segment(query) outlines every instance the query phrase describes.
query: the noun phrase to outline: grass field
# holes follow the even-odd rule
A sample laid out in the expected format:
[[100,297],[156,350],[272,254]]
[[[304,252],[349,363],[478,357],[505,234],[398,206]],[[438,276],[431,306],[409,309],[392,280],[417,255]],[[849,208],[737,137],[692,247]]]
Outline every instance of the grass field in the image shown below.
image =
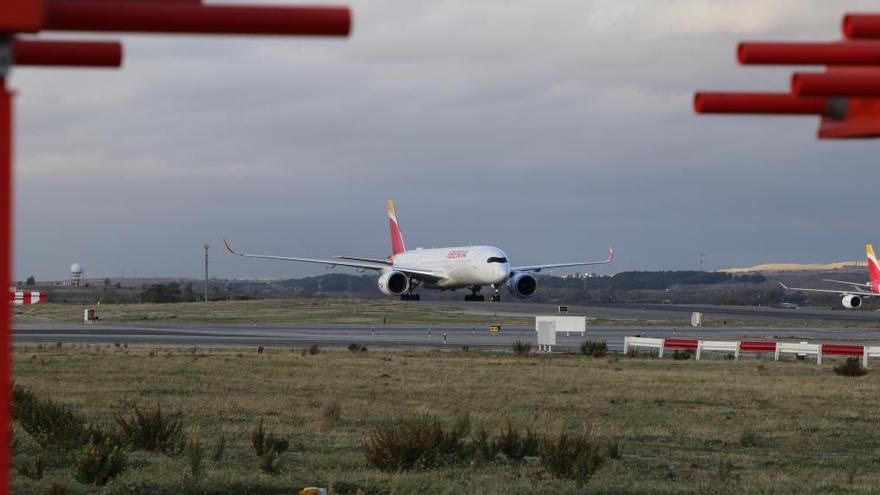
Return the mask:
[[[425,411],[450,421],[466,411],[475,426],[498,427],[506,420],[550,434],[590,427],[598,438],[619,442],[621,458],[603,466],[585,489],[592,493],[875,493],[880,483],[880,374],[874,372],[863,378],[839,378],[830,368],[803,361],[775,362],[750,358],[738,363],[727,360],[680,361],[625,357],[589,358],[577,355],[514,356],[511,352],[441,351],[370,351],[354,354],[339,349],[303,356],[298,349],[267,348],[262,354],[255,349],[86,346],[18,346],[15,353],[16,382],[72,406],[97,423],[110,426],[115,415],[127,413],[133,404],[182,411],[189,437],[198,437],[209,449],[222,433],[229,442],[222,462],[209,462],[202,478],[190,477],[184,457],[131,453],[129,470],[108,486],[98,489],[78,484],[72,477],[68,457],[56,454],[44,478],[36,481],[14,476],[14,493],[39,495],[53,480],[67,484],[68,493],[289,493],[306,485],[361,487],[366,493],[584,493],[572,482],[552,479],[540,465],[468,464],[390,475],[369,467],[359,447],[367,429],[404,415]],[[292,449],[283,455],[281,473],[273,476],[258,472],[248,436],[261,417],[272,430],[291,439]],[[17,427],[16,459],[35,454],[37,446]],[[328,422],[322,411],[333,402],[341,407],[340,421]]]
[[[362,324],[380,324],[385,320],[390,324],[448,323],[453,324],[533,324],[533,319],[520,316],[500,316],[473,314],[449,307],[405,304],[398,301],[381,300],[318,299],[296,299],[225,301],[167,304],[104,304],[97,309],[100,321],[111,323],[160,323],[251,324],[330,324],[339,323]],[[82,321],[84,305],[49,303],[15,307],[15,321],[23,323],[78,323]]]

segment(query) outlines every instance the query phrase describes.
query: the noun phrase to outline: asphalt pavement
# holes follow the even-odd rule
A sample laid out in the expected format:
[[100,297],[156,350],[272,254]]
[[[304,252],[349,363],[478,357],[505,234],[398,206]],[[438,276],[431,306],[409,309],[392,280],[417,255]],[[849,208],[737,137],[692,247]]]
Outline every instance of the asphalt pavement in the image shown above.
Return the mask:
[[[371,347],[509,347],[516,339],[537,345],[537,337],[533,326],[504,327],[499,334],[492,334],[485,327],[462,326],[433,326],[396,325],[390,326],[337,325],[249,326],[187,325],[146,326],[142,325],[121,325],[97,323],[92,325],[48,324],[15,324],[13,337],[16,344],[64,342],[68,343],[109,344],[120,343],[165,345],[300,346],[315,344],[326,346],[346,346],[353,341]],[[606,340],[611,350],[621,350],[624,336],[695,338],[721,340],[775,340],[829,343],[877,344],[880,340],[880,329],[833,327],[704,327],[700,328],[661,326],[588,326],[586,334],[557,334],[557,350],[574,349],[585,339]]]

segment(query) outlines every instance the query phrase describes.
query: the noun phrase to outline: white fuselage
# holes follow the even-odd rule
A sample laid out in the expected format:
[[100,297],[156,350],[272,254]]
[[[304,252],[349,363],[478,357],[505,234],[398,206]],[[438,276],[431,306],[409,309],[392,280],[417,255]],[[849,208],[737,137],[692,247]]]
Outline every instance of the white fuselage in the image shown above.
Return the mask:
[[454,289],[495,284],[500,285],[508,279],[510,267],[506,254],[500,249],[490,246],[466,246],[459,247],[423,249],[419,248],[394,255],[391,260],[393,265],[409,269],[430,270],[443,275],[444,279],[434,284],[423,284],[425,288]]

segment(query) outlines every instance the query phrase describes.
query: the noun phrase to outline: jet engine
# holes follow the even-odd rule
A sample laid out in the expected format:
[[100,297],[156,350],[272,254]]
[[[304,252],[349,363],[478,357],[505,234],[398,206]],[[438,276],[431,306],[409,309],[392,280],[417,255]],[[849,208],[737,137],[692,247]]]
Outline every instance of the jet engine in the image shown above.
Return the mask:
[[858,295],[854,295],[850,294],[851,295],[845,295],[842,299],[842,304],[844,308],[851,309],[856,309],[860,307],[862,300]]
[[380,291],[386,295],[400,295],[406,293],[410,287],[409,278],[404,273],[397,271],[388,271],[381,275],[378,280],[378,287]]
[[514,296],[521,299],[528,298],[534,295],[537,289],[537,281],[535,277],[526,273],[520,273],[510,278],[507,284],[509,292]]

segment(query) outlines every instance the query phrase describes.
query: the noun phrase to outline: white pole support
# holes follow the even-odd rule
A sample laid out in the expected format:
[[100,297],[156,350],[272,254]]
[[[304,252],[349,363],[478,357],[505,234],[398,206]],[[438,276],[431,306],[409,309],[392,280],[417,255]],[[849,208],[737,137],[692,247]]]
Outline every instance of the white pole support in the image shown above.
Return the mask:
[[736,343],[735,354],[734,352],[735,359],[738,363],[740,356],[740,349],[741,343],[742,342],[738,341]]
[[820,344],[817,355],[817,365],[820,366],[822,365],[822,348]]
[[862,363],[863,367],[867,369],[868,365],[868,346],[864,346],[863,350]]
[[624,337],[623,352],[625,354],[627,354],[629,349],[628,350],[629,342],[629,337],[627,336]]
[[696,356],[695,358],[696,360],[700,360],[701,356],[702,346],[702,340],[699,340],[698,343],[696,351]]

